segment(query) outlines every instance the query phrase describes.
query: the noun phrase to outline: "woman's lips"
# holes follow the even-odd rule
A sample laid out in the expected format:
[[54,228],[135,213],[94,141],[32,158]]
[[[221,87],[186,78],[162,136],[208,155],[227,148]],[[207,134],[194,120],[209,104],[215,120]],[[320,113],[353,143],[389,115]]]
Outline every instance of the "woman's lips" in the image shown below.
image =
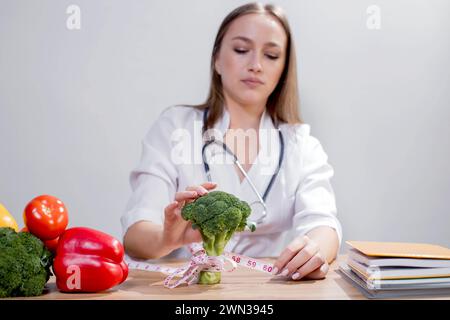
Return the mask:
[[262,85],[262,83],[258,81],[248,80],[242,80],[243,83],[247,85],[247,86],[251,88],[255,88],[261,85]]

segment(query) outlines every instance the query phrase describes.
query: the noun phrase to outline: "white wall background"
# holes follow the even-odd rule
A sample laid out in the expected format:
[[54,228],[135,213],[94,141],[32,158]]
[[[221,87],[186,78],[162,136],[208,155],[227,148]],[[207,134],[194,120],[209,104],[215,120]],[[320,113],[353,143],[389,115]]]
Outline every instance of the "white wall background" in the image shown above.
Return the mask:
[[[173,104],[203,102],[209,86],[209,62],[212,43],[220,23],[227,13],[245,1],[174,1],[60,0],[48,1],[0,0],[0,200],[23,226],[22,211],[28,201],[39,194],[52,194],[62,199],[69,208],[70,226],[90,226],[121,237],[120,217],[130,193],[128,175],[139,159],[141,138],[162,109]],[[396,0],[297,1],[273,1],[286,9],[293,30],[299,61],[300,92],[304,119],[312,126],[312,134],[320,139],[336,172],[333,182],[337,197],[338,213],[344,229],[344,239],[427,242],[450,246],[450,142],[450,19],[450,2],[443,0],[416,1]],[[81,30],[68,30],[66,9],[73,3],[81,8]],[[366,8],[377,4],[381,10],[381,30],[368,30]]]

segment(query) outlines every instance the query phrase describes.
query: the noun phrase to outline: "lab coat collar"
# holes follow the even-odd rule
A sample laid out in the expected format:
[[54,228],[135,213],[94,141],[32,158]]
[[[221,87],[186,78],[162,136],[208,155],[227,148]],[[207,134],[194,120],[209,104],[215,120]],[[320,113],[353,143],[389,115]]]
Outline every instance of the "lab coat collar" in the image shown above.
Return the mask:
[[[230,115],[228,109],[225,107],[223,107],[223,112],[221,117],[216,123],[213,128],[214,128],[214,132],[215,132],[220,135],[219,137],[215,136],[216,139],[220,139],[222,141],[224,136],[230,125]],[[274,129],[275,127],[271,118],[269,114],[266,109],[265,109],[262,114],[260,120],[259,126],[259,130],[264,129]]]

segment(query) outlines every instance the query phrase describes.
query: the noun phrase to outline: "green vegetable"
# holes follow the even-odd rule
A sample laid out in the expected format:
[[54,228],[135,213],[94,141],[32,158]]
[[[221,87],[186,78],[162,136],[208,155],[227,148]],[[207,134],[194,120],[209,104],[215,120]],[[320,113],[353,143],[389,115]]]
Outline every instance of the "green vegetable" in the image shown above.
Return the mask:
[[44,245],[41,240],[28,232],[22,232],[16,233],[14,229],[8,227],[0,228],[0,298],[22,296],[34,296],[42,294],[45,285],[49,279],[51,274],[50,268],[52,264],[52,254]]
[[[247,224],[247,219],[251,212],[250,206],[244,201],[242,201],[233,195],[222,191],[212,191],[190,203],[184,206],[182,210],[182,217],[186,220],[191,221],[194,229],[198,228],[202,236],[203,242],[203,246],[209,256],[221,256],[227,243],[235,232],[239,232],[244,230],[246,226],[250,228],[251,232],[255,230],[255,224]],[[206,272],[202,271],[200,274],[199,283],[204,284],[212,284],[219,283],[221,279],[221,272]]]

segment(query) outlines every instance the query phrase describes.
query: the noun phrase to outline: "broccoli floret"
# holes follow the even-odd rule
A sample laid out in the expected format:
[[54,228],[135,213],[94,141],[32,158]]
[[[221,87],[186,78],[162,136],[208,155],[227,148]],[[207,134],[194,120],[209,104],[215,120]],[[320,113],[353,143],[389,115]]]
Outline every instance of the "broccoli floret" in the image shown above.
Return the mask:
[[[247,202],[242,201],[233,195],[222,191],[212,191],[190,203],[184,206],[182,210],[182,217],[186,220],[191,221],[194,229],[198,228],[202,236],[204,249],[209,256],[218,256],[222,254],[227,243],[235,232],[243,231],[247,226],[252,231],[256,230],[254,224],[248,224],[247,219],[251,213],[251,209]],[[218,272],[200,272],[199,284],[212,284],[219,283],[222,275]]]
[[50,251],[46,248],[41,240],[28,232],[21,232],[17,233],[11,228],[0,228],[0,298],[22,296],[34,296],[42,294],[44,288],[52,273],[50,269],[53,261],[53,257]]

